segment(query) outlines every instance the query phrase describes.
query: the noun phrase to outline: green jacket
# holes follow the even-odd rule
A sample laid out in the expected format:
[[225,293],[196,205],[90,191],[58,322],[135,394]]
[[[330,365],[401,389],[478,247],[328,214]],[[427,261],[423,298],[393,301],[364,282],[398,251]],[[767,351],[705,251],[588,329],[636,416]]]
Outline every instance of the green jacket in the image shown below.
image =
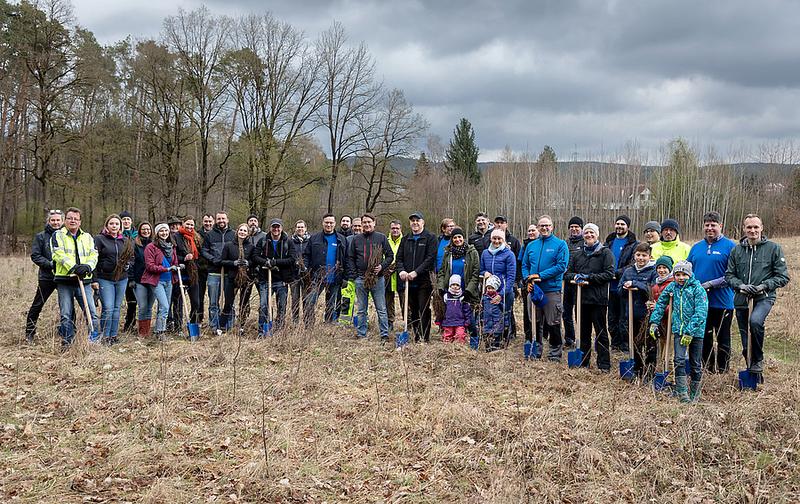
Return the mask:
[[685,261],[688,257],[691,247],[689,244],[680,241],[680,236],[678,234],[675,240],[668,242],[659,241],[651,246],[651,256],[653,260],[657,260],[660,256],[668,256],[672,258],[674,264],[680,261]]
[[[465,286],[464,292],[467,302],[476,303],[480,300],[479,276],[480,262],[479,256],[476,248],[472,245],[468,245],[467,251],[465,256],[464,273],[462,280]],[[451,273],[451,252],[449,244],[445,249],[442,262],[442,265],[437,274],[436,289],[448,291],[448,284]]]
[[[89,234],[79,229],[75,237],[70,234],[65,226],[53,233],[51,245],[53,262],[55,266],[54,280],[58,282],[74,281],[76,277],[72,277],[72,269],[78,264],[87,264],[94,270],[98,261],[98,255],[93,237]],[[83,281],[86,284],[91,283],[92,276],[88,275]]]
[[763,293],[755,297],[756,300],[765,299],[771,299],[774,303],[777,289],[786,286],[790,280],[783,251],[777,243],[768,240],[766,236],[762,236],[761,242],[751,247],[746,237],[742,239],[730,253],[725,278],[728,284],[735,291],[734,304],[735,308],[747,308],[748,297],[738,291],[743,284],[756,285],[764,285],[765,289]]

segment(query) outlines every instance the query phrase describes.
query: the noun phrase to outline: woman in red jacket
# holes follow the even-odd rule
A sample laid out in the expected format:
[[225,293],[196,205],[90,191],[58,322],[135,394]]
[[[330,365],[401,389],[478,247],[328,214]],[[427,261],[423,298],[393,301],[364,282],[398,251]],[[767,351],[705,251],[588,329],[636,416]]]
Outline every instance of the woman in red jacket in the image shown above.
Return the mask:
[[145,247],[144,253],[145,265],[145,270],[142,276],[141,283],[146,285],[158,302],[157,318],[154,335],[162,338],[166,328],[166,324],[169,311],[172,288],[172,284],[177,282],[176,274],[180,271],[174,245],[168,224],[160,223],[155,228],[155,239]]

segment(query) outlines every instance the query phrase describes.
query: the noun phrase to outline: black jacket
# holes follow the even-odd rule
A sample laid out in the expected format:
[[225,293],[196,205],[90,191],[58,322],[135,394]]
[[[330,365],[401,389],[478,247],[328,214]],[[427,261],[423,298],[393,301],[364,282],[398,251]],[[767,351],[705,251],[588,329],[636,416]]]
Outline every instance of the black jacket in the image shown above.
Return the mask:
[[272,282],[292,282],[296,277],[296,257],[293,244],[286,233],[282,232],[280,238],[274,247],[273,245],[271,235],[267,235],[259,242],[254,253],[253,260],[259,268],[259,278],[265,281],[268,279],[267,271],[260,267],[265,265],[268,259],[274,263],[272,271]]
[[52,236],[55,231],[48,223],[42,232],[36,234],[33,240],[31,248],[31,260],[39,267],[38,280],[48,280],[52,281],[54,279],[52,253],[52,247],[51,242]]
[[126,245],[130,239],[121,235],[121,238],[115,238],[104,233],[100,233],[94,236],[95,247],[98,252],[98,261],[94,271],[95,276],[100,279],[112,281],[116,281],[128,277],[127,272],[133,265],[134,257],[132,254],[129,260],[124,274],[118,279],[114,278],[114,271]]
[[485,233],[480,233],[477,229],[469,236],[467,242],[475,247],[478,253],[479,258],[485,248],[485,240],[489,238],[491,233],[494,228],[490,225]]
[[352,227],[346,230],[342,229],[336,230],[336,232],[346,238],[352,235],[353,235]]
[[[312,281],[316,284],[320,284],[324,282],[323,276],[326,270],[327,256],[327,243],[324,232],[321,231],[312,235],[307,242],[303,252],[303,259],[305,267],[310,270],[312,277]],[[336,255],[336,265],[337,269],[334,282],[334,286],[340,284],[342,281],[345,265],[345,257],[346,253],[345,242],[345,236],[335,231],[337,244]]]
[[[198,270],[201,275],[207,275],[208,271],[208,261],[202,255],[202,245],[198,246],[198,251],[200,255],[198,262]],[[210,232],[206,232],[204,227],[200,227],[196,229],[197,234],[199,234],[202,239],[202,241],[204,244],[209,233]]]
[[346,275],[349,280],[355,280],[360,277],[363,278],[365,272],[370,258],[374,254],[379,254],[383,259],[381,263],[382,270],[386,270],[394,259],[394,255],[387,238],[385,234],[375,231],[367,235],[363,233],[354,235],[348,246],[347,258]]
[[578,252],[582,251],[584,242],[583,235],[579,235],[575,237],[569,236],[566,241],[568,247],[570,259]]
[[[205,258],[208,263],[208,273],[220,273],[221,269],[222,253],[224,248],[227,243],[236,243],[236,233],[229,227],[222,231],[216,225],[206,236],[201,250],[200,251],[201,257]],[[238,243],[237,245],[237,258],[238,256]]]
[[139,236],[134,242],[134,263],[132,269],[132,277],[134,282],[139,283],[141,282],[141,278],[145,270],[144,251],[145,248],[152,240]]
[[585,250],[575,254],[570,259],[568,267],[564,277],[566,283],[573,281],[576,274],[588,275],[588,283],[582,286],[582,305],[593,305],[608,306],[608,284],[614,277],[614,256],[610,249],[601,244],[593,253],[587,254]]
[[395,259],[396,267],[395,269],[398,273],[404,271],[409,272],[416,271],[418,277],[410,284],[415,287],[431,285],[429,272],[433,271],[437,255],[438,247],[438,239],[434,234],[424,229],[416,240],[413,236],[410,232],[403,236]]
[[[638,242],[635,234],[629,231],[626,237],[626,242],[620,256],[620,260],[615,270],[614,280],[619,280],[621,277],[625,269],[633,263],[634,250]],[[611,250],[613,242],[616,237],[616,233],[610,233],[607,237],[603,245]]]
[[[290,238],[292,242],[293,246],[293,252],[297,261],[301,261],[303,258],[304,252],[309,242],[310,236],[308,233],[303,236],[298,236],[294,233]],[[299,268],[299,262],[298,263]]]
[[[235,278],[238,268],[235,263],[240,258],[238,240],[231,242],[226,242],[222,251],[221,260],[221,265],[225,268],[226,280]],[[256,253],[256,249],[248,239],[243,242],[243,258],[253,265]],[[250,275],[251,280],[254,279],[251,273]],[[254,269],[251,267],[249,271]]]

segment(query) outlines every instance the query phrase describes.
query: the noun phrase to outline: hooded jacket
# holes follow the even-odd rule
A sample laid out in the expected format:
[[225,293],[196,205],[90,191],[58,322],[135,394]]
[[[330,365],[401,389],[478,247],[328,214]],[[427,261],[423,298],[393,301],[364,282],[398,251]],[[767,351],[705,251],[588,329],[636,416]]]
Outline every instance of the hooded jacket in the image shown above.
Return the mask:
[[127,243],[130,239],[121,234],[116,237],[110,235],[104,232],[94,236],[95,247],[98,252],[98,262],[94,272],[95,276],[100,279],[111,281],[117,281],[127,277],[127,273],[133,267],[134,257],[132,253],[125,269],[125,273],[118,279],[114,279],[114,274],[119,258]]
[[[469,303],[477,303],[480,297],[480,277],[479,273],[480,267],[480,261],[478,253],[474,246],[467,244],[467,251],[464,257],[464,271],[462,276],[463,290],[465,298]],[[446,250],[443,259],[442,266],[437,274],[437,290],[447,291],[449,279],[452,274],[452,253],[449,245]]]
[[588,283],[581,286],[581,305],[591,305],[608,306],[608,283],[614,278],[614,257],[612,251],[602,244],[598,244],[597,248],[591,252],[584,247],[582,252],[573,256],[570,260],[564,279],[568,283],[574,280],[576,274],[581,274],[588,277]]
[[54,277],[54,268],[51,241],[52,237],[56,230],[52,228],[49,224],[46,224],[44,230],[36,234],[31,245],[31,260],[39,267],[38,278],[41,281],[52,281]]
[[[626,240],[620,255],[619,262],[615,266],[615,280],[619,280],[621,277],[625,269],[632,264],[635,248],[638,243],[636,236],[633,232],[629,231],[624,239]],[[616,233],[610,233],[605,239],[604,246],[613,252],[612,247],[614,241],[617,237]]]
[[448,292],[444,295],[445,313],[441,325],[443,327],[466,327],[470,325],[472,316],[472,310],[470,304],[466,301],[464,296],[454,296]]
[[644,318],[647,314],[646,302],[650,300],[652,283],[653,284],[657,275],[654,261],[652,261],[643,268],[639,270],[634,264],[625,269],[618,283],[617,291],[622,300],[624,307],[623,311],[627,321],[628,300],[627,302],[628,292],[623,286],[627,281],[631,281],[633,287],[638,290],[632,292],[633,296],[633,317],[637,320]]
[[671,294],[673,297],[671,328],[673,335],[689,335],[694,338],[703,339],[708,311],[708,302],[706,293],[697,279],[692,274],[681,287],[675,280],[667,286],[659,297],[658,301],[650,318],[650,323],[659,324],[664,316]]
[[[495,304],[491,302],[492,298],[487,294],[483,294],[481,297],[482,309],[482,325],[483,323],[482,333],[488,335],[498,335],[503,333],[505,322],[503,310],[503,302]],[[485,250],[484,254],[488,252]]]
[[532,274],[538,274],[540,278],[539,286],[543,292],[560,292],[562,287],[562,280],[569,263],[569,251],[566,242],[552,234],[546,237],[541,236],[528,244],[522,256],[522,279],[526,278]]
[[394,256],[385,234],[376,231],[368,234],[363,232],[357,235],[353,235],[349,242],[347,254],[347,279],[354,280],[364,277],[370,258],[374,254],[379,254],[382,259],[380,264],[382,270],[386,270],[393,261]]
[[251,255],[252,260],[259,268],[258,274],[260,279],[265,282],[268,278],[268,272],[259,266],[265,266],[267,260],[273,261],[272,282],[292,282],[296,277],[296,255],[294,251],[294,246],[286,232],[282,231],[280,237],[273,246],[272,234],[267,235],[260,241]]
[[226,243],[237,242],[236,233],[228,226],[222,231],[216,224],[213,229],[204,237],[204,241],[200,253],[203,258],[208,262],[208,272],[218,274],[221,270],[222,253]]
[[737,246],[733,249],[729,258],[725,276],[726,281],[735,292],[734,303],[735,308],[747,308],[748,297],[738,291],[743,284],[766,286],[764,292],[756,296],[754,300],[769,299],[774,302],[776,295],[776,290],[787,285],[790,280],[782,248],[776,243],[769,240],[762,234],[762,240],[751,247],[747,238],[743,238]]
[[497,290],[501,295],[506,294],[512,294],[516,277],[516,258],[514,254],[506,244],[503,249],[494,254],[491,253],[489,249],[484,250],[481,256],[480,263],[480,276],[487,272],[497,276],[501,279],[501,287]]
[[438,244],[437,237],[429,231],[423,230],[417,237],[410,232],[403,236],[397,253],[396,262],[396,271],[400,272],[404,271],[408,273],[417,272],[417,278],[410,284],[412,288],[431,285],[430,277],[430,273],[433,269],[438,250]]
[[675,240],[668,242],[661,241],[657,242],[651,246],[651,256],[653,260],[657,260],[660,257],[665,255],[671,257],[673,260],[673,264],[687,259],[691,248],[688,244],[680,241],[680,235],[676,235]]
[[[327,252],[328,246],[324,231],[321,231],[311,236],[303,252],[303,259],[305,267],[309,270],[312,276],[312,281],[316,286],[325,283],[327,260]],[[335,258],[336,270],[333,285],[341,284],[343,276],[345,264],[345,237],[334,230],[333,234],[336,236],[336,260]]]

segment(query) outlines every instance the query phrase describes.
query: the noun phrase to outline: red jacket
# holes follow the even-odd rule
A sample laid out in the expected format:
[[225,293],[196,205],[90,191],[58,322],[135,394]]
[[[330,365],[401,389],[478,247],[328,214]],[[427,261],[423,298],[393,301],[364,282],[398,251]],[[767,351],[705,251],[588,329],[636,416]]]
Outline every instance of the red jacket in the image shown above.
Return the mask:
[[657,302],[660,295],[665,290],[667,286],[671,284],[674,280],[671,275],[667,280],[660,284],[656,283],[652,284],[652,301]]
[[[158,284],[160,275],[168,270],[163,265],[164,254],[162,250],[155,245],[152,241],[144,248],[144,255],[145,269],[142,275],[140,283],[147,285],[154,286]],[[173,247],[171,261],[171,265],[177,265],[178,263],[175,247]],[[173,271],[172,276],[172,283],[177,283],[177,276]]]

